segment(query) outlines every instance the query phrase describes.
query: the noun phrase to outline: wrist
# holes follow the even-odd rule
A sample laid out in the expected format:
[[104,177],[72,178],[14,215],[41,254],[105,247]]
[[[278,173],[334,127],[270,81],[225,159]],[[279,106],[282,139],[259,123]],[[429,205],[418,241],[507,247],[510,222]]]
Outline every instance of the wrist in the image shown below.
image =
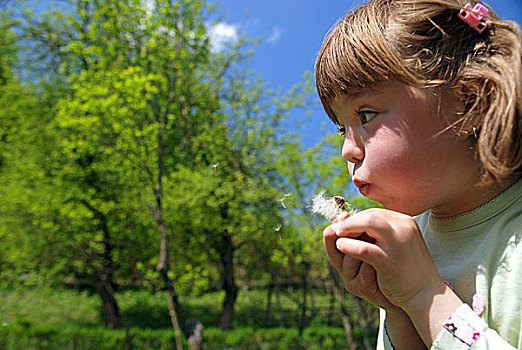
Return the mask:
[[442,296],[447,295],[449,288],[444,282],[445,281],[440,280],[426,285],[421,289],[412,297],[401,305],[401,307],[408,315],[412,314],[415,315],[420,313],[424,313],[432,304],[438,297]]
[[422,349],[426,349],[424,342],[420,337],[408,314],[400,308],[396,307],[386,308],[386,317],[383,325],[383,329],[393,349],[398,350],[406,349],[411,350]]
[[435,285],[420,292],[405,305],[404,310],[409,316],[423,341],[429,348],[443,327],[444,323],[450,315],[458,309],[463,303],[457,295],[442,280],[441,283]]
[[393,318],[393,319],[398,318],[402,318],[404,317],[409,318],[408,314],[401,308],[394,305],[384,308],[385,312],[386,310],[386,315],[388,319]]

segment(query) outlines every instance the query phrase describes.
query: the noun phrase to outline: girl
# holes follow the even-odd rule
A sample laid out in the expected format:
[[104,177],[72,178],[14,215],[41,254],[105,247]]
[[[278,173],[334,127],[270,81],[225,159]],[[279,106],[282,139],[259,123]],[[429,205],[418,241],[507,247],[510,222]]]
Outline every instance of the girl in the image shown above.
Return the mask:
[[521,173],[522,167],[522,41],[519,26],[512,22],[501,21],[494,12],[484,6],[466,3],[460,0],[370,0],[346,16],[328,34],[318,56],[315,69],[317,89],[324,108],[344,137],[342,155],[347,160],[350,174],[361,194],[382,204],[386,209],[371,209],[351,216],[341,215],[324,232],[324,244],[330,260],[342,277],[346,290],[364,298],[382,309],[378,348],[412,349],[430,347],[434,349],[499,349],[522,348],[522,189]]

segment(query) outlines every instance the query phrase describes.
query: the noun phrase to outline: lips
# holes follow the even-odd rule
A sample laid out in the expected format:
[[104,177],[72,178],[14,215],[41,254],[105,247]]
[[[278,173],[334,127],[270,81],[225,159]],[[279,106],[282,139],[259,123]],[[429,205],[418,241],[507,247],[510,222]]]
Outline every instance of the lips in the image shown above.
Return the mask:
[[370,190],[371,185],[368,183],[364,181],[357,179],[354,178],[353,181],[354,185],[358,188],[360,193],[364,196],[367,196]]

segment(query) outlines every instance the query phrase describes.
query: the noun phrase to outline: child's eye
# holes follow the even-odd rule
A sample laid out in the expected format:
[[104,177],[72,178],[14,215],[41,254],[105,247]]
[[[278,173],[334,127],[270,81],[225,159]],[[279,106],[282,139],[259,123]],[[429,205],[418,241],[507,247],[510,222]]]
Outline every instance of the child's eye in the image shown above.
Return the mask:
[[346,133],[346,130],[344,126],[339,126],[338,129],[338,134],[343,137],[345,137]]
[[377,114],[377,112],[365,110],[363,110],[358,112],[361,122],[363,125],[366,124],[372,120]]

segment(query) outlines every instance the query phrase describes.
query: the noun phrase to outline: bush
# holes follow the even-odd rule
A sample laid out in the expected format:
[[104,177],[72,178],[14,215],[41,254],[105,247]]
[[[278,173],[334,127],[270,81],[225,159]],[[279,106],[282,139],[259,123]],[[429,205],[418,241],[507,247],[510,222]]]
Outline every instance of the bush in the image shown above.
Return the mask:
[[310,345],[306,349],[339,349],[347,347],[346,340],[346,334],[344,329],[333,328],[327,327],[316,327],[307,329],[303,333],[303,339],[305,343]]
[[252,328],[240,328],[224,332],[219,329],[213,328],[204,331],[204,344],[203,348],[206,350],[229,349],[298,349],[303,347],[294,348],[288,345],[293,344],[300,343],[298,331],[295,329],[277,328],[273,329],[261,329],[255,330]]
[[[160,350],[175,349],[173,332],[169,330],[132,329],[127,332],[123,330],[113,330],[102,328],[82,328],[72,327],[64,329],[54,329],[47,327],[33,327],[27,328],[16,326],[0,326],[0,349],[12,350],[25,349],[96,350],[156,349]],[[293,350],[304,349],[342,349],[347,348],[346,339],[343,329],[324,327],[308,328],[300,335],[297,329],[278,328],[266,329],[241,328],[224,332],[216,328],[204,329],[204,336],[203,349],[207,350],[238,349],[244,350],[255,349]]]
[[27,328],[7,326],[0,328],[0,349],[12,350],[25,349],[32,349],[53,350],[57,349],[64,350],[99,350],[154,349],[161,350],[174,349],[174,337],[172,332],[155,330],[131,329],[127,335],[125,330],[114,330],[103,328],[80,328],[74,327],[62,329],[53,329],[38,327]]

